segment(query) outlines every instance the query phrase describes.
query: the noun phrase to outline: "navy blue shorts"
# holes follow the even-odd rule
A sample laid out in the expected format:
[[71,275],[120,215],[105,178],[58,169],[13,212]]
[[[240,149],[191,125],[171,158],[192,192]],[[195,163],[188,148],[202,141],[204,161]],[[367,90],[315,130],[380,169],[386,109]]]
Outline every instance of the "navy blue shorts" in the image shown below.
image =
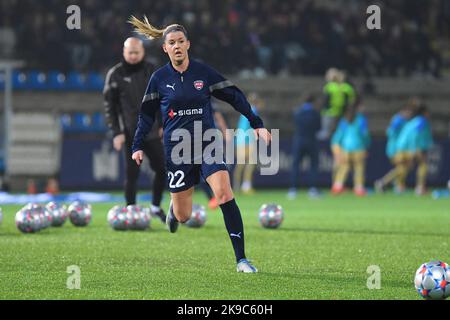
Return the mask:
[[204,163],[200,164],[175,164],[170,161],[166,161],[166,166],[168,178],[168,188],[171,193],[176,193],[184,191],[189,189],[199,183],[201,177],[206,181],[207,178],[213,174],[219,171],[229,171],[225,163],[220,163],[208,164]]

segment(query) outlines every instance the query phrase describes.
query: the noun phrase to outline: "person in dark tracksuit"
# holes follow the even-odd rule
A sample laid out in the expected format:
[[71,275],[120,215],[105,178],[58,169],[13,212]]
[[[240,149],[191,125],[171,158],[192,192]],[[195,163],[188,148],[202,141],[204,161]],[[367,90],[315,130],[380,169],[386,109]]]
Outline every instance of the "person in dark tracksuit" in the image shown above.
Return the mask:
[[321,128],[321,116],[318,108],[314,106],[315,97],[311,95],[307,97],[305,104],[295,109],[294,113],[295,129],[295,133],[293,139],[292,149],[293,161],[292,165],[291,186],[289,190],[288,196],[291,200],[296,197],[300,170],[299,166],[306,155],[310,160],[310,186],[309,195],[313,197],[318,196],[319,192],[316,188],[318,169],[318,146],[317,135]]
[[[139,166],[131,158],[131,151],[134,134],[137,127],[139,111],[143,95],[145,94],[148,79],[154,70],[153,66],[144,60],[145,51],[142,41],[136,38],[129,38],[124,42],[123,60],[112,68],[107,73],[104,90],[104,101],[107,125],[114,135],[113,142],[115,150],[120,151],[125,144],[124,150],[126,167],[125,182],[125,196],[127,205],[136,204],[137,182],[139,175]],[[166,218],[164,212],[160,207],[162,196],[166,183],[166,178],[164,152],[159,131],[161,125],[157,124],[146,137],[143,146],[143,150],[148,158],[152,169],[155,173],[153,180],[151,214],[157,216],[164,222]]]

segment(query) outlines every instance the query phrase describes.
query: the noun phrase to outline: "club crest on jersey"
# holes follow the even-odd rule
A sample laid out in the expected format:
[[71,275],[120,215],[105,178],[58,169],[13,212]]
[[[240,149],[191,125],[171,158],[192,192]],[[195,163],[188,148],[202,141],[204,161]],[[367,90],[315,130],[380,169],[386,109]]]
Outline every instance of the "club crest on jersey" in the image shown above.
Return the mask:
[[195,89],[199,91],[203,89],[204,85],[204,81],[200,80],[196,80],[198,81],[194,81],[194,84],[193,82]]

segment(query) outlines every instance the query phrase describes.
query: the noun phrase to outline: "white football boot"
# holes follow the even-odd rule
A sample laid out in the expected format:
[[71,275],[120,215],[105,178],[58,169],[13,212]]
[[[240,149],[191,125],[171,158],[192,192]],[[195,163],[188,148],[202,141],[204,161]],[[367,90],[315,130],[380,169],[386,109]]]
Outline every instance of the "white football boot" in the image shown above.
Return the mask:
[[256,273],[258,272],[257,268],[252,265],[247,259],[241,259],[237,264],[237,272],[250,273]]

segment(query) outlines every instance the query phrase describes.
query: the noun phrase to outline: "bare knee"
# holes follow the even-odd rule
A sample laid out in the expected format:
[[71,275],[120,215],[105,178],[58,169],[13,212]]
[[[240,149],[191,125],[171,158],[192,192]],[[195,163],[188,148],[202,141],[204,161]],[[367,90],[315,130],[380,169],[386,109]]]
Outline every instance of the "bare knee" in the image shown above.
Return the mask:
[[186,222],[190,219],[192,212],[191,208],[173,208],[173,212],[178,222],[179,221],[180,223],[184,223]]
[[233,200],[234,196],[231,190],[226,188],[220,188],[214,192],[218,201],[220,205],[228,202],[232,200]]
[[183,223],[187,222],[190,218],[192,213],[192,199],[193,188],[177,193],[171,193],[172,206],[172,210],[175,217],[179,222]]
[[179,202],[174,200],[172,210],[178,222],[184,223],[190,219],[192,211],[192,203],[189,201],[181,201]]

